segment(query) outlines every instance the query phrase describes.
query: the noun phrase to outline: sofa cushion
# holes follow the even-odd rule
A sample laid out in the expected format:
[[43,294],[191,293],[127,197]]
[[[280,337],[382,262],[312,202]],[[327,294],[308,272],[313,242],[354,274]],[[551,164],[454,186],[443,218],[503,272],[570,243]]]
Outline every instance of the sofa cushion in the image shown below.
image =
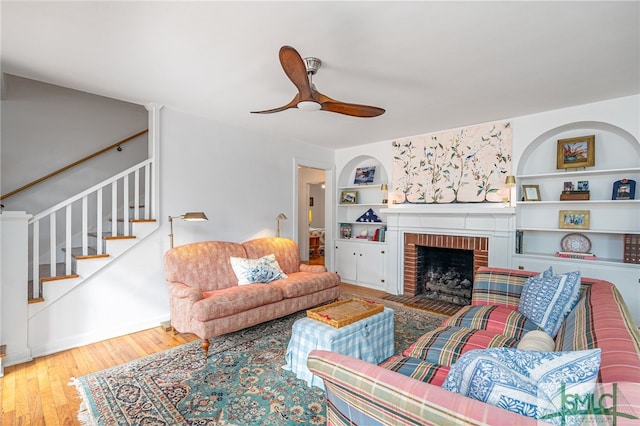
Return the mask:
[[281,269],[274,255],[271,254],[257,259],[252,259],[231,257],[230,262],[240,285],[255,283],[268,283],[280,279],[288,278]]
[[550,415],[545,420],[558,424],[566,419],[551,416],[560,412],[562,395],[580,394],[586,403],[588,394],[593,394],[600,365],[600,349],[566,352],[546,352],[524,351],[508,348],[493,348],[485,350],[473,351],[461,357],[452,367],[444,383],[442,388],[530,417],[540,419]]
[[562,323],[577,303],[580,297],[580,271],[554,276],[542,275],[531,277],[526,281],[520,299],[518,311],[525,315],[551,336],[555,337]]
[[417,358],[395,355],[382,362],[380,366],[420,381],[432,384],[436,386],[441,386],[449,373],[450,367],[425,361],[421,359]]
[[234,242],[212,241],[206,241],[179,246],[168,250],[164,256],[164,268],[167,282],[178,282],[203,291],[209,291],[238,286],[230,261],[230,257],[246,257],[246,252],[243,246]]
[[534,272],[490,267],[480,267],[474,277],[472,299],[471,304],[475,306],[480,305],[496,305],[512,309],[517,310],[521,294],[525,281],[530,277],[538,274]]
[[327,272],[322,273],[312,272],[296,272],[288,274],[288,278],[272,282],[270,285],[280,289],[284,298],[294,298],[318,292],[338,286],[340,283],[339,275]]
[[300,267],[300,260],[298,246],[295,241],[285,238],[259,238],[241,243],[246,251],[248,258],[259,258],[270,254],[274,254],[279,265],[285,274],[289,274],[294,272],[298,272]]
[[440,327],[423,335],[401,354],[408,357],[419,358],[429,362],[445,365],[450,365],[456,362],[461,355],[471,350],[495,347],[511,347],[516,345],[519,340],[492,331],[460,327],[446,326],[448,327]]
[[283,299],[280,289],[271,285],[253,284],[254,285],[236,286],[212,292],[203,292],[204,298],[193,305],[192,310],[192,315],[195,320],[200,321],[206,321],[221,318],[271,303],[277,302]]
[[538,326],[532,321],[516,310],[494,305],[482,305],[478,306],[466,306],[461,309],[442,323],[442,326],[455,326],[487,330],[517,339],[519,339],[526,333],[533,330],[537,330]]

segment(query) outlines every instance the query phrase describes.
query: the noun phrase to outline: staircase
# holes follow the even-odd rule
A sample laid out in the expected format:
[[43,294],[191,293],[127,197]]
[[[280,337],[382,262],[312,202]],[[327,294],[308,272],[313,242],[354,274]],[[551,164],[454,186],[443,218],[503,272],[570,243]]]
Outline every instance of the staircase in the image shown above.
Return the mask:
[[152,209],[144,207],[153,205],[152,159],[148,159],[33,217],[29,222],[29,318],[41,311],[116,259],[158,228]]

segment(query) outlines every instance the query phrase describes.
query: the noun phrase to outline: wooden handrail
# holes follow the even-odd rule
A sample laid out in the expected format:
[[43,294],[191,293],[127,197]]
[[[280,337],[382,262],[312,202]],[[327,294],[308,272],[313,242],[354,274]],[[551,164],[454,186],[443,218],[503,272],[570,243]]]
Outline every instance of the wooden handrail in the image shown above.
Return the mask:
[[5,199],[31,187],[63,172],[82,163],[103,153],[117,147],[146,133],[148,133],[148,129],[139,132],[121,140],[111,145],[72,163],[57,170],[47,175],[27,184],[0,197],[0,201]]

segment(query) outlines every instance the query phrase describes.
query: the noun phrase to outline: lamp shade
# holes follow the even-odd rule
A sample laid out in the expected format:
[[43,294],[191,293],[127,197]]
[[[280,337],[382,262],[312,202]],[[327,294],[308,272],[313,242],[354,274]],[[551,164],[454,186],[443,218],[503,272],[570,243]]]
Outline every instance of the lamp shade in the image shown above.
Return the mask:
[[284,213],[280,213],[276,218],[276,220],[287,220],[287,218],[285,214]]
[[506,185],[511,186],[516,184],[516,181],[515,176],[511,175],[507,175],[509,176],[506,176],[505,183]]
[[380,189],[383,191],[388,191],[388,185],[386,184],[381,184]]
[[182,219],[186,221],[207,221],[208,219],[204,212],[188,212],[181,216],[181,220]]

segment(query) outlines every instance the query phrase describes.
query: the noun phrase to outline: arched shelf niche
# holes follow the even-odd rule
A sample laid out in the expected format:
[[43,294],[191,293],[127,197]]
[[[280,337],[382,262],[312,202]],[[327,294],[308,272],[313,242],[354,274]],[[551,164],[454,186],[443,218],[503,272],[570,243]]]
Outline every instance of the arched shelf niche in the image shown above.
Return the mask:
[[640,143],[630,132],[609,123],[594,121],[582,121],[565,124],[549,130],[540,135],[530,143],[524,151],[518,164],[517,175],[522,176],[547,173],[564,173],[556,169],[557,140],[595,134],[595,152],[596,156],[594,170],[611,169],[624,169],[640,167]]
[[[378,186],[378,187],[382,184],[388,184],[388,175],[386,170],[381,161],[374,157],[369,155],[361,155],[355,157],[345,164],[345,165],[341,171],[338,180],[338,189],[347,188],[362,188]],[[371,167],[376,167],[374,178],[370,184],[361,185],[355,184],[355,173],[358,168]]]

